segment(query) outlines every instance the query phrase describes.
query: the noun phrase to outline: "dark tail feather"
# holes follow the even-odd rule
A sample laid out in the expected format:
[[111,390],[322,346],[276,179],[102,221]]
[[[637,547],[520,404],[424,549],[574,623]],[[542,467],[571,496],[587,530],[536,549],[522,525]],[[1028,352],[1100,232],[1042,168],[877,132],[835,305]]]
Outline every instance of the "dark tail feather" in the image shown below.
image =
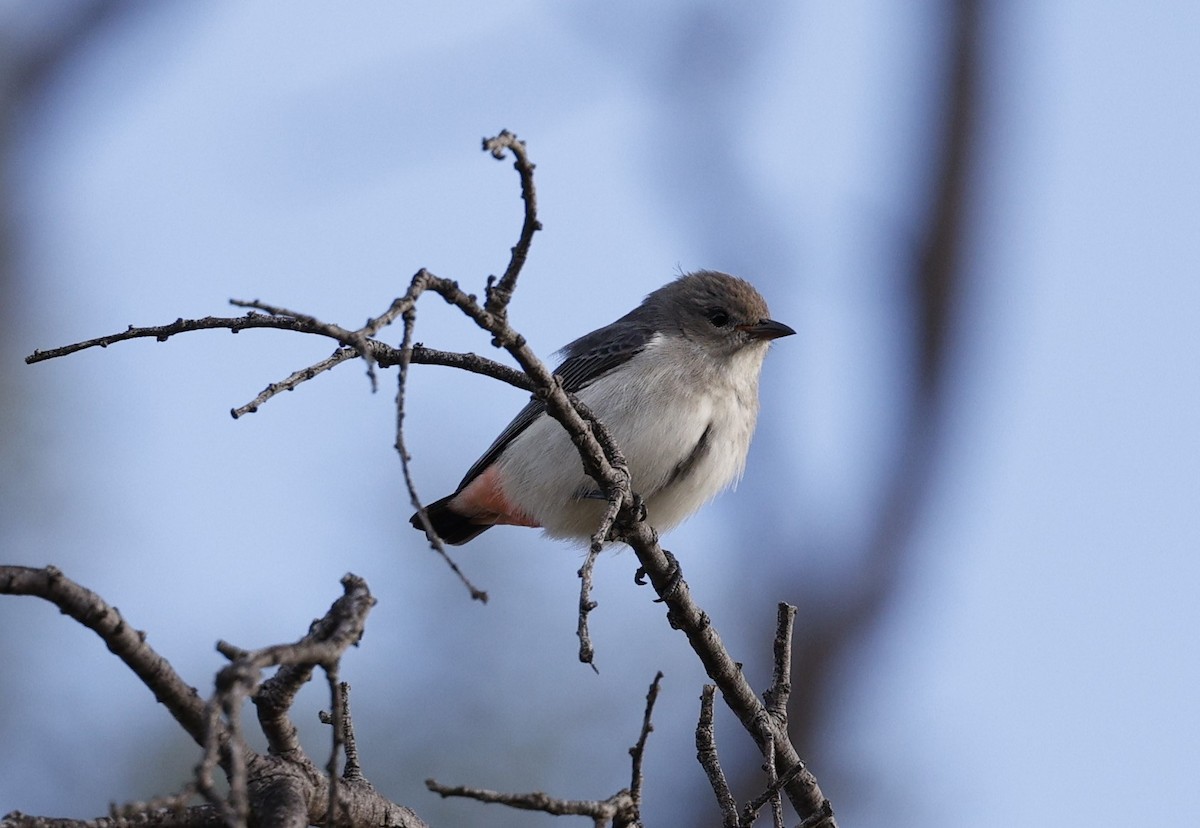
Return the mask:
[[[453,510],[449,504],[455,495],[450,495],[426,506],[424,512],[434,530],[444,543],[457,546],[466,543],[491,527],[491,524],[476,523],[469,517]],[[426,531],[419,512],[410,517],[410,522],[417,530]]]

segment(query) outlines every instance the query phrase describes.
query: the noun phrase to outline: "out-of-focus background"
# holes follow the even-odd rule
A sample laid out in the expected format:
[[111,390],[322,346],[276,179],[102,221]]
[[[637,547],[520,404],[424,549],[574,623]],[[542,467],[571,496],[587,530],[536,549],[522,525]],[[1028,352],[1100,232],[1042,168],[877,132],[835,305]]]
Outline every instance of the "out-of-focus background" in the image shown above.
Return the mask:
[[[479,139],[507,127],[527,140],[536,165],[542,221],[511,318],[543,354],[618,316],[680,269],[718,268],[750,278],[798,335],[775,344],[764,371],[760,428],[742,484],[664,539],[754,684],[767,686],[776,601],[801,605],[794,715],[798,743],[846,825],[1001,826],[1017,811],[1045,824],[1172,823],[1200,808],[1200,555],[1200,5],[1184,2],[895,3],[849,2],[518,4],[9,2],[1,3],[0,376],[0,555],[5,563],[54,564],[116,605],[191,682],[209,691],[219,637],[247,648],[295,638],[335,598],[344,571],[365,575],[378,598],[362,647],[345,658],[365,771],[383,792],[440,826],[551,825],[550,818],[431,796],[423,779],[592,799],[625,786],[645,691],[656,669],[666,673],[646,760],[647,825],[713,825],[718,818],[691,743],[703,673],[621,553],[601,561],[593,621],[599,676],[575,661],[576,550],[521,529],[495,529],[457,554],[492,602],[476,605],[412,529],[393,442],[393,374],[372,397],[361,365],[349,363],[235,423],[228,410],[332,349],[327,343],[265,330],[132,342],[29,367],[31,351],[184,316],[232,315],[227,298],[258,298],[351,326],[384,309],[421,265],[476,289],[504,267],[522,215],[515,172],[479,152]],[[91,634],[35,599],[3,598],[0,613],[0,810],[82,817],[178,788],[199,757],[148,692]],[[413,368],[407,434],[422,495],[443,495],[524,400],[521,392],[443,368]],[[418,338],[431,346],[489,352],[486,339],[432,296],[421,305]],[[741,797],[759,786],[749,738],[723,713],[717,736]],[[323,755],[322,691],[313,687],[296,711],[308,746]]]

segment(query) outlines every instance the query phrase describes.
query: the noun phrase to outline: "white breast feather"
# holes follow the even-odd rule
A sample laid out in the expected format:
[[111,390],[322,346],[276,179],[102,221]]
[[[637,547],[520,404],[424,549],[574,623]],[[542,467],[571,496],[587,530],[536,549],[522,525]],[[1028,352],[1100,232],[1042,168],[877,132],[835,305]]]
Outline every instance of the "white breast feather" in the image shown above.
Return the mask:
[[[645,498],[649,522],[661,532],[673,527],[741,476],[758,409],[758,381],[767,342],[747,346],[728,360],[715,360],[696,351],[694,344],[679,337],[658,336],[628,363],[584,389],[579,396],[611,431],[628,462],[634,490]],[[551,536],[585,539],[596,529],[604,509],[604,500],[580,498],[580,493],[597,491],[597,485],[583,471],[582,461],[562,426],[544,414],[513,441],[496,462],[506,491],[523,511],[537,519]],[[687,472],[668,484],[674,471],[693,451],[707,428],[709,448]]]

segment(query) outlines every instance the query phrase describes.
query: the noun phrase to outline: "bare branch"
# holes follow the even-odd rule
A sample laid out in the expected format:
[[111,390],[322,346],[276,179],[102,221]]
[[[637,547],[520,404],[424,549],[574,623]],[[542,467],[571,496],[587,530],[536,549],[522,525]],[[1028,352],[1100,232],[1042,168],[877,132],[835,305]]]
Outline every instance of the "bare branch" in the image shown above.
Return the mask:
[[[303,826],[320,823],[336,812],[339,824],[381,824],[421,828],[425,825],[413,811],[382,798],[362,776],[349,736],[349,709],[335,676],[342,654],[361,637],[366,616],[374,602],[364,580],[350,574],[343,578],[343,594],[297,643],[247,651],[221,642],[217,647],[233,661],[218,674],[216,692],[207,705],[201,705],[195,690],[182,684],[168,665],[102,599],[66,578],[59,570],[0,566],[0,593],[38,595],[56,604],[64,612],[97,632],[113,652],[123,659],[205,749],[193,784],[176,795],[147,803],[133,803],[114,810],[111,820],[52,820],[15,813],[5,816],[3,826],[57,826],[130,828],[143,825],[162,826],[269,825]],[[332,677],[334,710],[340,710],[347,729],[338,731],[331,776],[325,776],[305,754],[286,713],[300,686],[310,678],[314,666],[320,666]],[[252,692],[273,755],[263,756],[246,746],[240,728],[242,701]],[[222,798],[213,776],[217,766],[223,768],[231,791]],[[348,759],[346,774],[339,781],[336,774],[336,753],[344,745]],[[193,790],[208,799],[207,806],[181,808]],[[255,691],[262,668],[277,665],[281,668]]]
[[642,763],[646,743],[650,734],[653,730],[652,715],[664,673],[658,671],[648,690],[641,731],[638,740],[630,750],[632,761],[630,796],[635,807],[640,811],[641,803],[641,793],[644,781],[642,769]]
[[536,811],[558,816],[574,815],[592,817],[600,826],[614,822],[618,814],[632,806],[628,791],[622,791],[607,800],[567,800],[555,798],[541,792],[534,792],[515,794],[504,793],[467,786],[445,786],[432,779],[426,779],[426,788],[444,797],[462,797],[488,803],[501,804],[520,810]]
[[[250,767],[260,758],[246,747],[239,730],[241,703],[251,693],[273,757],[280,757],[304,773],[312,764],[300,746],[295,727],[286,714],[300,688],[311,679],[313,668],[319,666],[331,677],[332,709],[339,709],[336,674],[341,655],[361,638],[367,615],[375,602],[363,579],[348,574],[342,580],[344,593],[321,619],[315,621],[306,635],[294,644],[275,645],[248,652],[220,643],[217,648],[233,662],[218,673],[216,693],[210,703],[210,711],[220,711],[231,735],[231,747],[225,760],[230,786],[229,802],[224,802],[211,783],[211,769],[218,757],[218,745],[208,744],[198,786],[212,805],[227,808],[227,820],[244,825],[251,812]],[[255,790],[260,802],[268,801],[273,812],[307,818],[309,807],[307,798],[296,793],[308,789],[290,774],[279,773],[272,776],[272,787]],[[340,748],[340,732],[336,726],[333,765],[328,780],[329,810],[337,800],[336,756]],[[259,687],[259,673],[264,667],[279,665],[281,669]],[[262,807],[252,809],[261,815]]]
[[[293,390],[302,383],[349,360],[364,356],[380,367],[399,365],[403,357],[400,350],[381,342],[366,338],[379,330],[382,320],[388,320],[391,311],[368,321],[365,327],[353,332],[308,315],[285,311],[255,300],[251,302],[230,301],[235,304],[286,313],[278,316],[253,313],[240,317],[206,317],[198,319],[179,319],[168,325],[141,327],[130,326],[126,331],[46,350],[36,350],[25,359],[30,364],[70,355],[88,349],[140,338],[153,338],[161,342],[179,334],[200,330],[226,329],[234,333],[251,328],[277,329],[332,338],[341,346],[328,357],[294,372],[281,381],[270,384],[251,401],[230,411],[235,419],[258,410],[260,406],[281,392]],[[439,351],[419,345],[413,347],[409,360],[414,363],[453,367],[494,378],[524,390],[534,390],[534,383],[526,374],[476,354]]]
[[535,391],[536,385],[529,376],[522,372],[502,364],[470,352],[465,353],[449,352],[432,349],[417,343],[411,349],[410,362],[415,364],[438,365],[455,368],[490,377],[526,391]]
[[167,661],[145,642],[145,634],[129,625],[115,607],[110,606],[101,597],[68,578],[56,567],[50,566],[40,569],[18,566],[0,566],[0,594],[37,596],[53,603],[64,613],[99,635],[109,649],[135,673],[195,741],[201,744],[205,735],[204,705],[196,689],[185,682]]
[[187,804],[197,792],[193,784],[187,784],[180,791],[166,796],[156,797],[148,801],[137,801],[118,804],[111,804],[109,808],[109,816],[114,819],[134,822],[143,819],[145,815],[157,812],[165,812],[182,815],[188,811]]
[[777,628],[774,643],[774,665],[772,685],[764,694],[764,700],[768,711],[781,727],[786,728],[788,719],[787,709],[791,691],[792,639],[797,608],[782,602],[778,605],[777,618]]
[[[405,445],[403,426],[405,414],[405,396],[407,387],[408,369],[413,354],[412,339],[415,322],[415,307],[411,307],[403,313],[404,329],[396,397],[396,423],[394,447],[401,461],[402,472],[411,503],[419,516],[432,549],[443,559],[468,590],[472,599],[487,603],[488,594],[475,586],[457,564],[432,526],[425,511],[411,472],[411,457]],[[410,293],[417,284],[415,276]]]
[[715,685],[705,684],[702,689],[700,714],[695,734],[697,758],[703,768],[716,797],[718,806],[721,812],[724,828],[739,828],[742,824],[739,819],[737,804],[732,794],[721,766],[715,740],[714,711]]
[[339,688],[340,698],[340,705],[338,709],[331,712],[321,711],[319,715],[323,723],[333,725],[336,717],[342,718],[343,746],[346,763],[342,776],[346,781],[365,781],[359,760],[349,701],[350,685],[342,681]]
[[331,717],[332,745],[326,767],[328,783],[328,801],[326,825],[333,826],[337,824],[338,812],[339,776],[339,758],[346,743],[345,726],[349,716],[342,694],[343,686],[338,679],[337,669],[326,670],[331,699],[331,709],[334,713]]
[[293,390],[302,383],[312,379],[319,374],[329,370],[348,360],[359,356],[356,351],[346,348],[341,348],[325,359],[293,373],[280,382],[270,384],[250,402],[231,410],[231,415],[235,420],[248,413],[256,413],[261,405],[280,392]]
[[322,322],[314,317],[264,303],[256,299],[247,301],[231,299],[230,304],[240,307],[258,309],[277,317],[290,317],[306,323],[318,332],[337,340],[343,344],[354,349],[367,362],[367,372],[373,392],[377,390],[378,384],[374,368],[375,366],[371,351],[367,344],[367,337],[362,330],[351,331],[336,325]]
[[226,824],[220,813],[209,805],[191,807],[181,811],[168,808],[161,808],[128,816],[113,816],[88,819],[53,818],[29,815],[16,811],[4,815],[0,820],[0,827],[5,828],[226,828]]
[[[797,766],[788,773],[773,780],[768,786],[763,793],[751,800],[746,806],[742,815],[742,823],[747,825],[752,824],[759,810],[769,802],[774,806],[774,817],[777,824],[782,824],[783,818],[779,794],[783,787],[801,770],[803,766]],[[816,815],[824,817],[824,809],[819,809]],[[831,809],[828,815],[832,815]]]
[[643,782],[642,760],[649,735],[653,730],[652,715],[663,674],[658,671],[648,690],[641,728],[637,742],[629,750],[631,758],[631,788],[621,790],[605,800],[567,800],[555,798],[541,792],[511,794],[468,786],[445,786],[433,779],[426,779],[426,788],[444,797],[463,797],[489,803],[506,805],[513,808],[564,816],[570,815],[592,817],[596,826],[611,825],[615,828],[630,828],[641,825],[640,817],[641,791]]
[[[826,812],[828,804],[815,778],[802,763],[786,732],[769,715],[744,676],[738,663],[732,659],[707,615],[692,600],[689,589],[680,572],[678,563],[662,549],[652,528],[645,522],[619,523],[613,531],[634,549],[643,569],[667,610],[667,617],[672,626],[684,632],[707,672],[720,690],[723,698],[765,754],[770,749],[775,767],[787,781],[783,788],[796,812],[804,819]],[[829,809],[830,815],[813,824],[833,828],[836,824]]]
[[602,544],[593,541],[587,553],[583,564],[577,573],[581,583],[578,607],[577,634],[579,641],[578,657],[580,662],[590,665],[597,674],[598,670],[594,662],[595,649],[590,637],[588,621],[589,615],[599,604],[591,598],[594,568],[602,548]]
[[514,167],[520,175],[522,197],[525,207],[523,224],[518,243],[513,247],[509,265],[499,281],[489,278],[487,292],[486,310],[505,322],[507,317],[507,306],[512,297],[518,276],[526,260],[534,233],[543,228],[537,216],[536,192],[534,186],[533,173],[535,166],[529,161],[524,142],[520,141],[515,134],[503,129],[499,135],[483,140],[483,149],[490,152],[498,160],[503,159],[507,149],[515,158]]
[[162,343],[173,335],[198,330],[227,329],[235,333],[248,329],[269,328],[304,333],[327,335],[324,331],[316,330],[302,320],[288,317],[274,317],[252,312],[244,316],[232,318],[208,317],[193,320],[180,318],[173,323],[165,325],[139,328],[131,325],[125,331],[47,350],[38,349],[24,359],[28,365],[69,355],[95,347],[105,348],[114,343],[140,338],[153,338]]

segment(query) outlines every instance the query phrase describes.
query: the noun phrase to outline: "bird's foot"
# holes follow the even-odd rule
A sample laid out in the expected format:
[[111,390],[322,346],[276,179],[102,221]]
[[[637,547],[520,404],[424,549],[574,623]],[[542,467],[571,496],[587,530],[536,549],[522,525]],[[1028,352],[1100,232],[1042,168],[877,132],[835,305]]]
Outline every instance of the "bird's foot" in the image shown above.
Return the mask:
[[[662,602],[675,596],[683,582],[681,568],[675,556],[669,550],[663,549],[663,553],[667,559],[670,568],[666,578],[666,584],[654,602]],[[645,567],[639,567],[635,574],[635,583],[639,585],[645,585],[647,574]]]

